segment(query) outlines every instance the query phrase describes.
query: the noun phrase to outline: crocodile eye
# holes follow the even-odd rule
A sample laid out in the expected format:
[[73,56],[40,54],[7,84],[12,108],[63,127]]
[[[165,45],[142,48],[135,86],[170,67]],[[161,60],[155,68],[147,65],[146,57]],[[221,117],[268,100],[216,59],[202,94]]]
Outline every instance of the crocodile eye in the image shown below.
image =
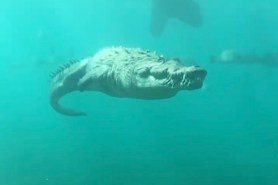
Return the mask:
[[150,70],[146,68],[144,69],[142,69],[138,72],[141,77],[144,78],[148,77],[150,74]]

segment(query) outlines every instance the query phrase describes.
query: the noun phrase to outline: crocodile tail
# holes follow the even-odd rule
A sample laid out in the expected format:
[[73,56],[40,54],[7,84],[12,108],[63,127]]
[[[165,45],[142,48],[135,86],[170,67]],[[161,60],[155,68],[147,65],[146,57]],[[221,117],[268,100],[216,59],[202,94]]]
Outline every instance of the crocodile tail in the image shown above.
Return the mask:
[[60,99],[67,94],[79,90],[78,85],[79,80],[84,76],[86,69],[86,65],[88,61],[89,60],[83,59],[85,60],[77,61],[71,61],[71,62],[60,67],[56,72],[52,73],[50,81],[50,93],[49,102],[53,109],[59,113],[70,116],[82,116],[86,115],[86,113],[70,109],[70,108],[63,107],[59,102]]
[[77,111],[66,107],[63,107],[59,102],[59,100],[61,96],[55,93],[52,93],[50,97],[50,104],[53,109],[58,112],[64,115],[73,116],[86,116],[86,113],[81,111]]

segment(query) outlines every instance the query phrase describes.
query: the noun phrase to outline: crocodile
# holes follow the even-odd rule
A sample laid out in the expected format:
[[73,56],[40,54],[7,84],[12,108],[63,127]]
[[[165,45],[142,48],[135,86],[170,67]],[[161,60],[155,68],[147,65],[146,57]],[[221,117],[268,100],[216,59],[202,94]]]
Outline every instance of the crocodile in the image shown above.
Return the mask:
[[119,46],[120,47],[108,47],[100,50],[92,56],[76,61],[72,61],[62,66],[55,72],[51,74],[50,85],[50,96],[49,98],[50,104],[54,110],[62,114],[72,116],[81,116],[87,113],[75,110],[62,106],[58,101],[65,95],[74,91],[98,91],[114,97],[123,97],[150,100],[157,99],[165,99],[175,96],[181,90],[193,90],[201,88],[208,71],[197,65],[188,66],[184,65],[178,58],[167,58],[153,51],[145,50],[138,48],[131,48]]

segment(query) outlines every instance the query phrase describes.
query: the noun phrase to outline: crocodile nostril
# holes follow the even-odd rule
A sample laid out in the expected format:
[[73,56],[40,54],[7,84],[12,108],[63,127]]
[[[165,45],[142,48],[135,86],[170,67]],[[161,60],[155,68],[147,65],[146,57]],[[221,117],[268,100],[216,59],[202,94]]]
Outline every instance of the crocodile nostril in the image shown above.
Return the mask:
[[207,71],[201,68],[197,68],[197,69],[192,70],[188,72],[186,76],[189,78],[193,78],[191,79],[196,78],[200,78],[204,79],[206,77],[207,73]]

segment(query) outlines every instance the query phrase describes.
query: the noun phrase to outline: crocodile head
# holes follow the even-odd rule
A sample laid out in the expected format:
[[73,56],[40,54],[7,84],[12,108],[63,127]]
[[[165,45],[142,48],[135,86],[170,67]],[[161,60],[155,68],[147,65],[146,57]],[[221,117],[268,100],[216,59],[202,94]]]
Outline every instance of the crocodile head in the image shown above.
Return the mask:
[[198,66],[185,66],[177,59],[171,59],[163,62],[149,63],[139,67],[135,72],[133,80],[132,79],[133,85],[133,92],[137,92],[136,95],[146,99],[151,99],[166,98],[174,96],[178,91],[183,90],[193,90],[201,88],[207,73],[205,70]]

